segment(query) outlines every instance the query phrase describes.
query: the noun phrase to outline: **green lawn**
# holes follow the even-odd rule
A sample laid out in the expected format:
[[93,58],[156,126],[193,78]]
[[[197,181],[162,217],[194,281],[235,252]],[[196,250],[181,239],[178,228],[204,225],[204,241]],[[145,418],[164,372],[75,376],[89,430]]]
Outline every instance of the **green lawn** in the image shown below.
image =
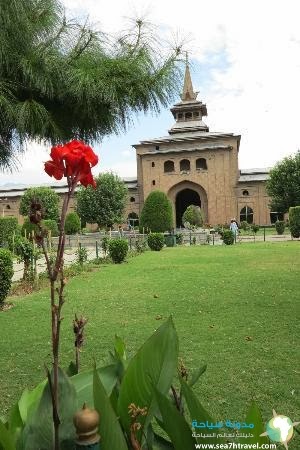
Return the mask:
[[[202,246],[165,249],[161,252],[147,252],[121,265],[108,265],[93,273],[86,273],[71,280],[66,288],[67,299],[63,312],[64,319],[62,329],[62,365],[66,366],[73,356],[72,320],[75,312],[88,317],[86,344],[82,356],[82,366],[89,367],[95,357],[98,362],[107,361],[107,352],[112,347],[114,334],[118,333],[127,341],[129,354],[133,353],[161,322],[157,317],[167,318],[172,313],[179,334],[181,355],[187,367],[191,370],[204,363],[208,363],[208,369],[197,385],[197,391],[204,404],[218,419],[227,418],[241,420],[250,401],[256,398],[266,418],[271,418],[273,409],[294,419],[300,420],[299,394],[300,378],[299,326],[300,246],[298,242],[270,244],[244,244],[232,246]],[[49,307],[48,290],[13,300],[14,308],[0,314],[1,344],[0,395],[0,415],[5,413],[26,386],[33,386],[44,377],[44,364],[50,361]]]

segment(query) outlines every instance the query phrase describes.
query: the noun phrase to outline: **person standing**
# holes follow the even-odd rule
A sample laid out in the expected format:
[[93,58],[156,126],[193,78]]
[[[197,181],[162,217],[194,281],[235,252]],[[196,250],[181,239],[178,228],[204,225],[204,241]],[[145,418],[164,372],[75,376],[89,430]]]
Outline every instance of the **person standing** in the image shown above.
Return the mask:
[[237,223],[235,219],[231,219],[230,228],[231,232],[232,231],[234,235],[234,241],[236,242],[238,234],[238,230],[239,231]]

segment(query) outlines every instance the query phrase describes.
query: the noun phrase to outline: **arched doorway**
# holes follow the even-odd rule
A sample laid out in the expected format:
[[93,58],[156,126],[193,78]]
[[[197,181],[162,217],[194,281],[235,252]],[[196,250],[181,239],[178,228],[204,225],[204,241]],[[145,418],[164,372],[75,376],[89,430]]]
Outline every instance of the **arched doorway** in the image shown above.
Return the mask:
[[191,205],[195,205],[201,207],[201,202],[199,194],[194,190],[188,188],[181,190],[176,196],[175,206],[176,210],[176,227],[179,227],[183,225],[182,222],[182,218],[183,214],[187,208],[187,207]]

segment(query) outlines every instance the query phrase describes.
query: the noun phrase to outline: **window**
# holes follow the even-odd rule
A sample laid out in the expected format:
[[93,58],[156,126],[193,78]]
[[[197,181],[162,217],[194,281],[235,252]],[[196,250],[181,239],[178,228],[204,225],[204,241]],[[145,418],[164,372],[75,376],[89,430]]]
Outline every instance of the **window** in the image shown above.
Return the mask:
[[245,196],[249,196],[249,191],[247,190],[243,190],[242,195]]
[[178,113],[177,118],[180,119],[178,120],[183,119],[183,114],[182,113]]
[[199,112],[194,112],[193,115],[195,117],[199,117]]
[[275,221],[283,221],[284,219],[284,214],[280,212],[270,212],[270,222],[273,224],[277,222]]
[[206,159],[202,158],[198,158],[196,161],[196,169],[207,170],[207,164]]
[[186,114],[185,112],[185,119],[191,119],[192,117],[192,113],[191,112],[187,112]]
[[133,212],[132,212],[128,214],[128,216],[127,220],[130,227],[134,227],[139,225],[139,217],[137,213]]
[[153,167],[155,167],[155,163],[153,161],[151,165]]
[[246,221],[247,223],[252,224],[253,222],[253,209],[248,206],[246,206],[242,208],[240,212],[240,222]]
[[8,205],[7,204],[6,209],[11,209],[11,207],[12,206]]
[[170,160],[164,162],[164,172],[166,173],[170,172],[174,172],[175,170],[174,166],[174,162]]
[[159,150],[160,147],[158,145],[154,148],[157,150]]
[[130,202],[135,202],[135,197],[130,197]]
[[155,180],[152,180],[152,185],[154,186],[156,184]]
[[190,169],[190,161],[186,159],[184,159],[180,161],[180,171],[189,171]]

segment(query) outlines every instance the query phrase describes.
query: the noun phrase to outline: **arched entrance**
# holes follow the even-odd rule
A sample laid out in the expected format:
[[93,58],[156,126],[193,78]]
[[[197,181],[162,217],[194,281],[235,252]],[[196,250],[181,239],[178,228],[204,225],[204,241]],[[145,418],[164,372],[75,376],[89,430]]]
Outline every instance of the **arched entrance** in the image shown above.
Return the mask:
[[199,194],[194,190],[187,188],[182,190],[176,195],[175,207],[176,213],[176,227],[179,227],[183,225],[182,222],[182,217],[184,213],[188,206],[193,205],[195,205],[201,207],[201,202]]
[[191,204],[198,206],[200,206],[204,214],[204,221],[207,222],[209,221],[208,212],[208,199],[206,191],[202,186],[197,183],[187,180],[183,180],[170,188],[167,194],[172,203],[173,207],[174,219],[174,226],[179,227],[183,225],[181,222],[183,213],[187,207]]

